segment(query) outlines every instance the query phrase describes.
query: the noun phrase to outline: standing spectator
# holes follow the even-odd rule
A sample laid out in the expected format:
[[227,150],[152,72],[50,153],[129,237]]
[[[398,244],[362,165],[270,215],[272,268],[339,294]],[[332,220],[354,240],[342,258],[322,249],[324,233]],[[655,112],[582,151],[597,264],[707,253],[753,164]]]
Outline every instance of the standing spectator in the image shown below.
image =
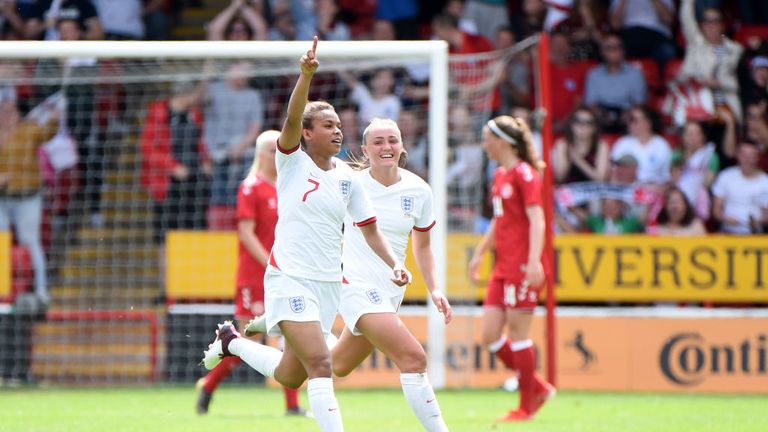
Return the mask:
[[144,23],[142,14],[143,6],[141,0],[92,0],[97,10],[100,21],[105,34],[105,38],[109,40],[140,40],[144,39],[145,33]]
[[339,75],[351,91],[350,98],[358,107],[360,123],[367,124],[374,118],[381,118],[398,119],[402,104],[398,96],[393,93],[395,84],[395,78],[392,69],[384,68],[375,71],[370,80],[370,89],[350,72],[340,72]]
[[556,183],[564,183],[588,181],[607,181],[610,149],[608,144],[600,138],[599,129],[594,115],[587,109],[582,108],[575,112],[570,121],[564,137],[558,139],[554,146],[554,175]]
[[508,7],[506,0],[465,0],[463,18],[475,23],[479,34],[491,40],[495,37],[495,32],[501,27],[505,27],[510,24]]
[[737,121],[741,121],[742,115],[741,104],[739,98],[739,86],[737,76],[737,68],[743,49],[739,44],[727,38],[723,33],[723,17],[721,12],[714,8],[707,8],[703,10],[701,22],[697,23],[694,8],[694,0],[682,0],[680,12],[680,21],[686,41],[686,51],[683,65],[678,76],[679,80],[693,79],[708,87],[712,92],[715,105],[727,105],[736,117]]
[[585,87],[584,103],[598,113],[599,120],[603,130],[612,133],[620,133],[623,127],[622,116],[625,110],[635,105],[645,104],[647,97],[647,89],[644,77],[640,69],[626,62],[624,56],[624,48],[620,37],[614,33],[609,33],[604,36],[601,46],[601,51],[603,63],[591,69],[587,75]]
[[220,12],[207,26],[207,40],[231,40],[235,41],[258,40],[268,40],[268,26],[264,18],[251,6],[246,4],[245,0],[232,0],[229,6]]
[[228,66],[223,80],[217,80],[207,84],[206,103],[204,114],[205,143],[213,164],[213,177],[211,187],[211,219],[208,224],[209,228],[233,228],[237,188],[251,162],[252,153],[248,151],[261,131],[264,120],[264,106],[260,92],[248,87],[248,78],[253,65],[246,61],[237,61]]
[[690,121],[685,124],[682,133],[682,148],[673,152],[673,182],[685,195],[687,201],[693,205],[697,215],[705,220],[709,218],[709,207],[710,201],[708,191],[720,168],[720,161],[715,150],[715,144],[708,142],[702,123]]
[[665,203],[657,218],[657,225],[647,228],[648,234],[655,234],[667,236],[686,236],[705,235],[707,232],[702,220],[696,214],[695,210],[687,199],[685,194],[679,188],[673,187],[668,189],[665,195]]
[[202,99],[202,89],[187,81],[181,81],[173,84],[172,95],[167,99],[154,102],[149,106],[140,139],[140,148],[142,157],[141,168],[141,181],[154,201],[155,231],[156,244],[164,244],[166,231],[172,229],[205,229],[205,212],[208,203],[207,190],[208,177],[211,168],[203,141],[202,127],[203,121],[199,106]]
[[677,56],[677,49],[672,37],[672,26],[674,22],[674,4],[672,0],[611,0],[609,11],[611,24],[614,30],[621,34],[628,58],[641,57],[651,57],[657,60],[662,72],[666,62]]
[[90,0],[38,0],[31,13],[31,17],[26,24],[26,31],[28,39],[37,39],[56,40],[60,39],[56,28],[59,20],[77,20],[80,28],[84,29],[84,39],[91,40],[100,40],[104,38],[104,34],[97,11]]
[[716,220],[721,223],[720,231],[733,234],[742,234],[759,233],[764,231],[764,227],[768,222],[768,174],[762,171],[758,167],[759,152],[756,145],[748,142],[740,142],[737,153],[738,165],[724,170],[720,173],[712,187],[714,197],[713,214]]
[[17,241],[28,249],[31,257],[35,280],[34,285],[35,294],[42,304],[48,304],[50,299],[47,287],[46,264],[45,252],[41,240],[41,224],[43,204],[42,189],[42,178],[37,155],[39,148],[53,137],[58,128],[58,111],[42,125],[33,120],[22,120],[16,104],[16,99],[7,98],[0,101],[0,176],[0,231],[7,231],[13,223]]
[[616,160],[627,154],[633,156],[638,162],[637,180],[641,183],[647,183],[660,185],[666,183],[670,176],[671,154],[671,149],[666,139],[656,133],[658,127],[655,114],[645,106],[635,106],[628,113],[629,120],[628,134],[622,137],[612,146],[611,159]]

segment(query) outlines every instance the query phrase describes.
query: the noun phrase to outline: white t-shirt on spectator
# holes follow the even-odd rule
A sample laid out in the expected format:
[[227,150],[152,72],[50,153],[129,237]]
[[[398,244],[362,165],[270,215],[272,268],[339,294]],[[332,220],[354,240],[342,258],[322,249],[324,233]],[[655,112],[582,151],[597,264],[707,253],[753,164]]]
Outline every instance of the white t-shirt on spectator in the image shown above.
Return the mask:
[[[626,0],[626,6],[624,16],[620,27],[624,28],[636,26],[648,28],[655,30],[671,38],[671,31],[669,27],[660,21],[653,4],[653,0]],[[662,4],[668,7],[674,16],[675,7],[672,0],[660,0]],[[610,6],[610,13],[613,13],[623,0],[612,0]]]
[[385,118],[394,120],[398,119],[401,108],[401,100],[395,95],[391,94],[379,99],[374,99],[367,87],[362,83],[358,82],[352,90],[351,99],[359,106],[359,117],[362,123],[367,125],[372,118]]
[[97,9],[100,21],[103,28],[104,32],[137,39],[143,39],[145,34],[144,23],[142,17],[142,2],[139,0],[91,0]]
[[622,156],[628,154],[633,156],[638,161],[637,180],[640,183],[663,183],[669,179],[672,154],[671,148],[666,140],[662,137],[658,135],[654,135],[646,144],[641,144],[638,139],[630,135],[625,135],[616,141],[611,151],[611,160],[617,160]]
[[750,216],[760,220],[762,209],[768,208],[768,175],[762,172],[750,178],[746,178],[739,167],[735,166],[724,170],[719,174],[712,187],[712,192],[715,197],[723,199],[724,206],[723,211],[724,216],[733,218],[739,221],[739,225],[723,225],[722,231],[737,234],[750,234],[749,220]]

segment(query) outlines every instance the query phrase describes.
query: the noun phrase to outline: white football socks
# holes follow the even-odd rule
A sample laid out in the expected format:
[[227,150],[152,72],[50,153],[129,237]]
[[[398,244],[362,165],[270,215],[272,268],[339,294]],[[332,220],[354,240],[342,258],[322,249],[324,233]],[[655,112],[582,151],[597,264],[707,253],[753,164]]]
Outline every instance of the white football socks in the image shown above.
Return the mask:
[[334,393],[332,378],[321,377],[308,380],[307,394],[311,409],[316,421],[318,424],[321,432],[343,432],[343,426],[342,419],[338,403]]
[[228,348],[231,353],[240,357],[243,361],[263,375],[270,377],[274,377],[274,372],[282,357],[282,352],[278,349],[255,342],[245,338],[236,338],[229,343]]
[[444,421],[433,389],[429,381],[426,373],[401,373],[400,379],[404,395],[412,410],[419,420],[426,431],[431,432],[444,432],[448,430],[447,426]]

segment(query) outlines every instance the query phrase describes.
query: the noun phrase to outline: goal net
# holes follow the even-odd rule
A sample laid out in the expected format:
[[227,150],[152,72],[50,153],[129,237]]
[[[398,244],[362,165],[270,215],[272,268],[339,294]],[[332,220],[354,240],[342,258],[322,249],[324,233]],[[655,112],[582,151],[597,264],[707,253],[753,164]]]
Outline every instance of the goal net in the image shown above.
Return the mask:
[[[237,187],[251,163],[255,133],[280,128],[297,72],[297,60],[308,48],[309,42],[264,43],[16,42],[0,45],[0,103],[3,133],[15,137],[0,144],[0,185],[12,210],[0,232],[0,263],[0,366],[5,380],[89,383],[101,382],[194,381],[204,371],[196,364],[216,322],[232,318],[237,248],[235,209]],[[453,302],[472,306],[482,297],[482,287],[472,286],[464,274],[453,270],[466,268],[468,239],[483,229],[485,197],[491,166],[482,154],[479,131],[490,115],[535,102],[533,41],[496,52],[466,56],[448,56],[445,42],[321,42],[317,50],[321,66],[313,81],[309,98],[331,101],[339,113],[345,137],[341,157],[360,154],[361,132],[372,114],[397,118],[409,156],[408,168],[427,179],[433,188],[437,224],[431,234],[441,282]],[[430,371],[437,387],[445,386],[451,337],[475,341],[476,326],[468,324],[446,331],[430,303],[422,284],[416,283],[407,296],[407,303],[416,305],[424,340],[430,352]],[[259,379],[241,370],[236,380]]]

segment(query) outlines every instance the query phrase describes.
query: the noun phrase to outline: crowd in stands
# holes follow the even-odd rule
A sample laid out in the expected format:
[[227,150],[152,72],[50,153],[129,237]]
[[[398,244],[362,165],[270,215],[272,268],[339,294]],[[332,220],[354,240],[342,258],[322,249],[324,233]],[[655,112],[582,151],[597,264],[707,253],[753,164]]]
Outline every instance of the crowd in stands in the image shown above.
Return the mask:
[[[556,184],[557,229],[562,232],[689,234],[720,231],[737,234],[765,232],[768,217],[768,4],[753,1],[685,0],[390,0],[233,0],[204,27],[208,40],[310,40],[315,34],[324,40],[380,40],[445,39],[453,56],[503,50],[541,31],[550,32],[550,63],[553,106],[549,114],[557,138],[549,162]],[[251,62],[235,62],[224,65],[207,63],[203,82],[176,82],[166,95],[143,109],[140,142],[143,184],[153,200],[159,243],[166,228],[232,227],[237,186],[251,160],[253,139],[265,128],[278,127],[286,95],[269,90],[286,84],[278,81],[256,86],[248,78]],[[76,198],[94,226],[100,226],[99,206],[106,136],[111,122],[125,113],[121,86],[63,85],[69,75],[108,74],[120,66],[103,59],[41,60],[36,77],[58,77],[38,87],[2,85],[2,79],[16,73],[5,61],[0,68],[2,110],[27,112],[37,102],[62,90],[69,102],[60,121],[79,154]],[[185,8],[202,7],[206,0],[0,0],[0,37],[4,40],[166,40]],[[381,69],[360,76],[349,73],[317,75],[337,85],[315,86],[321,93],[310,97],[337,101],[347,143],[359,143],[361,130],[373,116],[398,119],[409,155],[409,169],[426,177],[429,162],[426,137],[427,76],[423,69]],[[471,102],[451,104],[448,178],[454,190],[486,191],[490,166],[479,147],[479,128],[484,119],[475,118],[476,107]],[[492,88],[490,116],[509,112],[524,116],[536,132],[542,112],[533,110],[535,73],[531,52],[523,51],[512,56]],[[17,191],[7,160],[19,151],[8,139],[20,126],[2,116],[0,127],[0,230],[20,221],[16,208],[38,198],[43,183],[30,183]],[[16,239],[35,248],[40,228],[26,225]],[[203,212],[189,203],[204,196],[211,205]],[[347,144],[342,155],[360,156],[357,146]],[[40,292],[45,292],[45,279],[39,278]],[[469,61],[457,68],[473,68]],[[36,267],[42,262],[35,251]]]

